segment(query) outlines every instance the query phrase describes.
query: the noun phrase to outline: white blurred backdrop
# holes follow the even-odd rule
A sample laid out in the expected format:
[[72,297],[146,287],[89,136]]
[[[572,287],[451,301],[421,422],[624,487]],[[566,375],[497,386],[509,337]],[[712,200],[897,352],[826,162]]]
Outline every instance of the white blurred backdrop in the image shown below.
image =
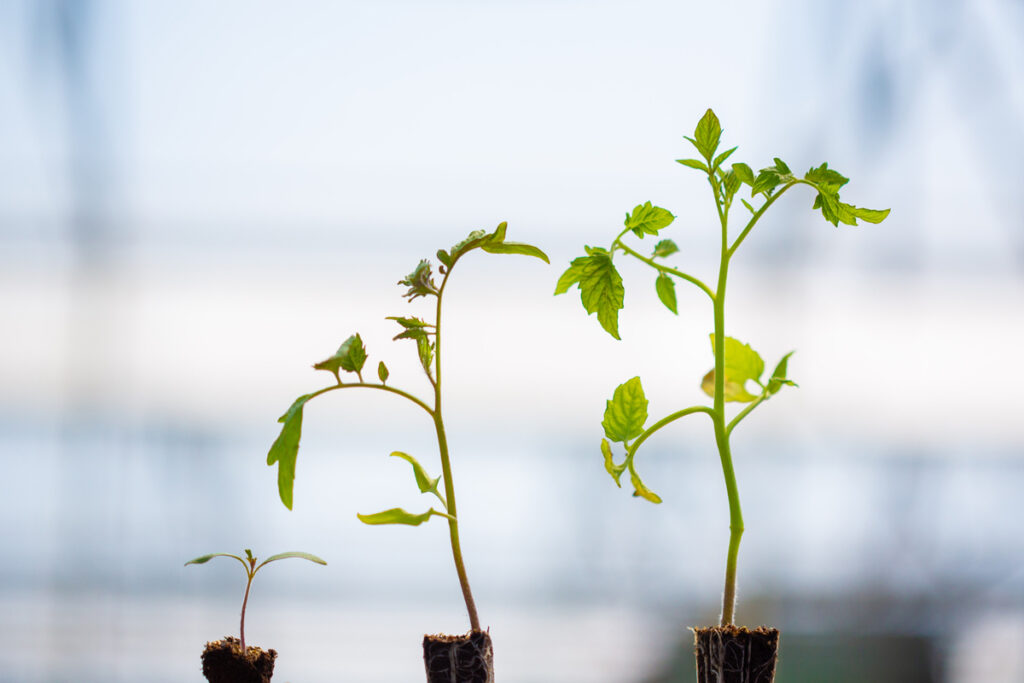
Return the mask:
[[243,575],[229,563],[183,568],[183,561],[207,552],[310,550],[330,565],[274,564],[256,581],[247,624],[250,641],[279,649],[279,680],[387,683],[421,680],[420,635],[468,629],[442,523],[415,528],[363,527],[354,515],[395,506],[424,509],[406,466],[385,456],[401,449],[439,470],[430,423],[392,397],[341,392],[308,405],[292,512],[282,507],[265,456],[291,400],[329,381],[309,368],[357,330],[397,385],[425,394],[412,348],[383,317],[414,311],[394,283],[437,249],[508,220],[510,237],[543,247],[553,262],[478,254],[461,263],[446,296],[445,392],[466,557],[482,620],[492,628],[499,676],[505,683],[688,681],[687,627],[716,619],[727,538],[727,505],[710,431],[700,418],[668,428],[646,444],[637,464],[665,502],[655,507],[614,488],[598,451],[604,402],[618,383],[640,374],[656,417],[701,400],[712,315],[703,298],[681,288],[678,318],[658,304],[650,272],[626,262],[622,342],[609,338],[571,295],[551,297],[556,278],[585,245],[610,243],[625,211],[648,199],[678,215],[668,235],[683,249],[672,262],[710,279],[716,266],[717,228],[704,181],[672,160],[691,154],[684,139],[709,105],[723,121],[723,144],[756,169],[780,155],[799,173],[824,161],[851,178],[843,200],[893,212],[884,224],[832,228],[797,189],[780,201],[744,245],[732,271],[727,329],[772,360],[795,348],[789,373],[801,385],[759,409],[736,433],[734,449],[747,526],[740,561],[740,621],[782,628],[785,680],[848,680],[832,669],[852,637],[889,665],[872,674],[855,655],[844,667],[854,681],[1024,681],[1024,661],[988,657],[990,648],[1024,652],[1024,437],[1019,350],[1024,333],[1024,169],[1024,6],[1011,0],[684,2],[128,2],[109,0],[9,0],[0,5],[0,466],[0,681],[198,681],[202,643],[235,632]]

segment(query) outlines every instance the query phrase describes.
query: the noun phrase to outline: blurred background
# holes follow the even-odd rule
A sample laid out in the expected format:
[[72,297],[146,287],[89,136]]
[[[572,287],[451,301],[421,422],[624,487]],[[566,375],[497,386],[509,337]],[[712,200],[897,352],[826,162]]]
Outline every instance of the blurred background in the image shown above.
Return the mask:
[[374,364],[387,361],[394,385],[426,395],[412,343],[394,342],[391,315],[426,314],[394,285],[423,257],[505,219],[511,238],[541,245],[553,262],[475,254],[460,265],[446,296],[445,396],[466,558],[481,616],[495,638],[497,674],[505,683],[657,683],[693,680],[690,627],[717,620],[728,530],[727,502],[709,427],[700,417],[676,423],[646,443],[636,463],[663,505],[633,499],[604,473],[598,448],[604,402],[618,383],[640,374],[655,418],[704,399],[698,383],[710,366],[711,310],[699,292],[680,288],[678,318],[660,306],[649,270],[623,261],[626,301],[618,343],[583,312],[576,292],[552,298],[555,279],[585,244],[607,245],[632,206],[650,199],[679,217],[666,234],[682,248],[669,262],[712,281],[719,237],[705,182],[672,160],[693,154],[684,139],[709,105],[722,120],[724,147],[757,170],[779,155],[798,173],[824,161],[851,178],[843,200],[893,212],[884,224],[832,228],[798,187],[775,206],[744,245],[731,270],[727,331],[758,349],[769,365],[794,348],[789,375],[801,385],[758,409],[733,436],[747,529],[740,556],[738,620],[783,629],[780,681],[1024,682],[1024,431],[1020,342],[1024,335],[1024,5],[1014,0],[678,2],[124,2],[114,0],[6,0],[0,17],[0,681],[198,681],[203,643],[236,632],[244,575],[230,560],[185,569],[184,561],[207,552],[314,551],[330,564],[279,563],[260,573],[249,602],[248,641],[279,650],[276,681],[403,683],[422,679],[421,634],[468,629],[442,523],[415,528],[361,526],[354,513],[430,506],[392,450],[407,451],[438,472],[434,434],[420,411],[381,392],[338,392],[308,405],[292,512],[281,506],[266,453],[293,398],[330,382],[309,367],[358,330]]

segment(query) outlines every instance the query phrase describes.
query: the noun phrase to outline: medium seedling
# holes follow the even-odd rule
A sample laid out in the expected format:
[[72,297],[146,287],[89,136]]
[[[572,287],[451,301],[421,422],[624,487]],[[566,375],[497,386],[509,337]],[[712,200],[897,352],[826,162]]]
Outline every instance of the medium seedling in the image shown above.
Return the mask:
[[[656,272],[655,290],[660,300],[673,314],[677,314],[676,279],[695,286],[712,303],[714,324],[710,337],[715,367],[702,378],[701,389],[714,400],[712,405],[696,405],[671,413],[648,427],[648,403],[638,376],[618,386],[607,403],[602,424],[606,437],[600,441],[605,467],[617,485],[627,471],[636,496],[658,504],[662,499],[645,485],[634,466],[638,448],[661,428],[688,415],[702,413],[710,417],[725,481],[730,513],[730,532],[720,624],[732,625],[734,616],[738,551],[744,526],[729,439],[740,421],[786,386],[796,386],[787,376],[791,351],[780,359],[767,380],[763,380],[765,366],[761,356],[747,344],[725,335],[725,308],[727,277],[733,256],[769,208],[790,189],[804,184],[817,192],[813,204],[832,225],[857,225],[857,219],[879,224],[890,211],[865,209],[841,202],[839,191],[849,180],[824,163],[799,177],[780,159],[756,173],[746,163],[736,162],[727,168],[723,165],[737,147],[718,153],[722,128],[714,112],[709,108],[698,124],[693,137],[687,137],[702,158],[676,160],[707,177],[720,225],[721,247],[717,286],[713,289],[691,274],[665,264],[664,260],[680,251],[671,239],[658,240],[648,257],[625,241],[631,235],[638,239],[657,236],[676,219],[672,213],[647,201],[626,214],[624,226],[608,248],[585,246],[586,255],[576,258],[557,282],[556,296],[578,285],[586,313],[596,313],[599,323],[612,336],[619,340],[618,315],[624,304],[624,285],[613,261],[617,252],[645,264]],[[738,235],[730,237],[729,218],[735,200],[744,186],[750,188],[750,200],[739,198],[748,215]],[[623,461],[617,462],[610,442],[621,443],[626,451]],[[746,404],[730,420],[725,403]]]
[[284,559],[295,558],[305,559],[321,565],[327,564],[324,560],[312,554],[303,552],[287,552],[273,555],[257,565],[258,559],[252,555],[251,549],[245,549],[245,558],[233,554],[223,553],[217,553],[200,556],[185,563],[185,567],[191,564],[202,565],[216,557],[227,557],[236,559],[242,564],[246,573],[247,581],[241,610],[240,625],[240,646],[243,657],[247,650],[245,640],[245,616],[250,589],[255,575],[262,567],[272,562]]
[[[373,525],[398,524],[417,526],[438,515],[448,521],[451,549],[472,631],[480,631],[480,624],[467,575],[460,544],[454,481],[442,410],[442,301],[452,271],[459,260],[470,252],[478,249],[491,254],[522,254],[550,262],[543,251],[531,245],[505,241],[507,225],[503,221],[494,232],[475,231],[448,250],[438,250],[440,285],[435,284],[431,262],[422,259],[414,270],[397,284],[408,288],[404,296],[411,300],[435,298],[434,317],[432,323],[417,317],[398,316],[386,318],[395,321],[402,329],[394,340],[408,339],[414,341],[420,365],[432,390],[432,401],[428,403],[409,392],[388,384],[390,373],[383,361],[377,365],[377,382],[366,381],[362,374],[367,358],[367,352],[359,333],[348,337],[331,357],[313,366],[317,370],[329,371],[337,383],[299,397],[279,420],[283,425],[281,432],[268,453],[267,465],[278,464],[278,485],[281,502],[292,509],[296,460],[301,435],[304,406],[312,399],[332,391],[358,388],[382,391],[398,396],[416,405],[428,415],[434,427],[441,463],[442,477],[431,477],[413,456],[397,451],[390,454],[408,462],[412,467],[416,483],[421,493],[430,493],[438,499],[441,510],[432,507],[422,513],[411,513],[401,508],[394,508],[377,513],[357,516],[362,522]],[[356,381],[344,382],[342,372],[347,381],[354,374]],[[443,479],[443,492],[439,488]]]

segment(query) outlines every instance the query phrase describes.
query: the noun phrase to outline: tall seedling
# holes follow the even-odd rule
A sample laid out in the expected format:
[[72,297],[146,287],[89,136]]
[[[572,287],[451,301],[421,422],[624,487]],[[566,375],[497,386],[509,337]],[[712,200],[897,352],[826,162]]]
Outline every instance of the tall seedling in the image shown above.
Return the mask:
[[[730,531],[721,614],[721,626],[733,625],[734,618],[738,553],[744,526],[730,443],[732,432],[751,412],[786,386],[796,386],[788,377],[788,363],[792,351],[781,358],[766,379],[764,360],[748,345],[725,334],[725,307],[728,271],[740,246],[772,205],[792,188],[804,185],[816,192],[813,204],[832,225],[857,225],[858,219],[877,224],[886,218],[890,210],[864,209],[840,201],[839,191],[849,180],[824,163],[799,177],[780,159],[757,172],[741,161],[725,165],[737,147],[718,152],[722,128],[714,112],[709,109],[699,122],[692,137],[687,137],[701,157],[676,161],[706,176],[720,226],[721,244],[717,283],[714,288],[688,272],[667,265],[665,260],[680,251],[671,239],[659,239],[647,256],[626,240],[657,236],[674,221],[674,214],[649,202],[636,206],[625,218],[624,227],[607,248],[586,246],[586,254],[574,260],[557,282],[556,296],[578,285],[586,313],[596,313],[599,323],[613,337],[619,340],[618,313],[623,307],[625,286],[613,262],[617,254],[637,260],[655,271],[655,294],[673,314],[677,314],[676,281],[681,281],[697,288],[712,304],[713,332],[709,335],[715,366],[701,379],[701,388],[713,400],[712,405],[691,406],[672,413],[648,425],[648,403],[638,376],[618,386],[607,403],[602,424],[605,436],[601,444],[605,467],[617,485],[627,472],[636,496],[658,504],[662,499],[644,484],[634,464],[639,447],[663,427],[688,415],[702,413],[710,417],[726,486],[730,517]],[[743,207],[742,227],[736,235],[730,235],[730,220],[736,198]],[[617,461],[611,443],[622,443],[624,459]],[[730,416],[726,409],[727,402],[744,404],[743,408]],[[739,195],[749,189],[749,201]]]
[[364,523],[373,525],[398,524],[417,526],[436,516],[444,518],[448,525],[451,550],[472,631],[480,631],[480,624],[465,566],[459,536],[459,521],[451,460],[442,411],[442,309],[443,297],[456,264],[470,252],[477,250],[493,254],[523,254],[549,262],[544,252],[532,245],[505,241],[507,224],[503,222],[491,233],[476,231],[448,250],[437,250],[440,285],[436,284],[431,263],[424,259],[399,284],[407,288],[404,296],[412,301],[418,298],[434,300],[432,321],[410,316],[388,317],[402,329],[393,339],[413,341],[421,367],[432,391],[430,398],[424,400],[391,384],[389,370],[383,362],[377,363],[376,382],[361,375],[367,363],[367,352],[359,333],[348,337],[332,356],[314,365],[315,369],[330,372],[336,383],[299,397],[279,420],[284,427],[268,453],[267,465],[278,464],[278,488],[281,501],[287,508],[292,509],[295,472],[305,404],[318,397],[337,390],[366,389],[386,392],[413,403],[429,417],[435,431],[442,473],[440,477],[430,477],[423,466],[413,456],[397,451],[390,454],[411,464],[418,489],[437,498],[440,509],[433,507],[419,514],[396,508],[357,517]]

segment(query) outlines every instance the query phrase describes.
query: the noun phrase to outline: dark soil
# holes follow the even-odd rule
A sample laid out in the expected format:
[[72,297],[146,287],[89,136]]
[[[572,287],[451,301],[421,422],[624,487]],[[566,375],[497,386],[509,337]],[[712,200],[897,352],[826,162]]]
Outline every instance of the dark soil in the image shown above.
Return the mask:
[[243,656],[239,639],[232,637],[227,637],[222,640],[207,643],[202,656],[202,671],[209,683],[270,683],[277,654],[273,649],[265,651],[257,647],[247,646],[247,651]]
[[774,683],[779,640],[779,630],[765,627],[750,630],[733,626],[694,629],[695,639],[695,651],[698,683]]
[[424,657],[427,677],[427,683],[494,683],[493,658],[493,648],[489,633],[481,631],[472,631],[463,636],[437,635],[425,635],[423,642]]

